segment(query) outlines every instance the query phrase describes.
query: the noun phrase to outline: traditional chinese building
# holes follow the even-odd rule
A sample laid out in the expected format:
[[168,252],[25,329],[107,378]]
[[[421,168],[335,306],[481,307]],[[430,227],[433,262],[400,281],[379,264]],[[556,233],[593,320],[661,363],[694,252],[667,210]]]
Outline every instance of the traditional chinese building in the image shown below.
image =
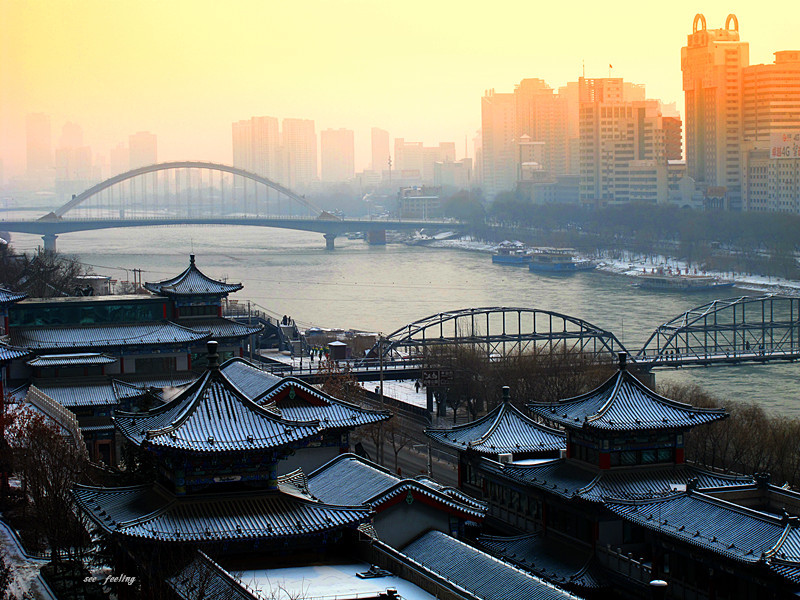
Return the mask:
[[425,434],[438,444],[456,452],[459,456],[458,475],[459,485],[468,485],[475,480],[475,469],[479,458],[483,457],[504,463],[534,459],[558,458],[566,447],[566,436],[563,431],[544,426],[525,415],[511,403],[509,387],[505,386],[503,390],[503,401],[494,409],[478,420],[448,429],[426,429]]
[[392,417],[389,411],[366,409],[345,401],[335,398],[296,378],[275,376],[242,359],[235,358],[227,361],[221,366],[222,373],[250,399],[290,420],[318,420],[320,429],[318,437],[279,463],[280,472],[286,473],[299,468],[308,473],[341,454],[350,452],[350,435],[356,427],[373,426]]
[[74,495],[81,510],[114,540],[129,560],[146,562],[152,581],[161,581],[162,568],[175,567],[174,561],[182,549],[204,548],[229,554],[252,552],[281,551],[291,544],[292,551],[323,554],[338,543],[346,532],[371,519],[369,507],[329,506],[278,486],[277,461],[319,437],[319,421],[289,421],[274,411],[258,405],[245,396],[219,369],[216,344],[209,342],[208,372],[168,403],[141,413],[116,413],[114,423],[133,448],[143,469],[150,465],[154,482],[122,488],[75,487]]
[[310,494],[324,502],[337,505],[370,505],[375,512],[373,526],[379,539],[393,547],[399,548],[425,532],[432,529],[457,537],[464,537],[466,526],[473,525],[473,530],[483,522],[486,506],[458,490],[440,485],[427,477],[412,479],[398,477],[385,468],[353,454],[346,454],[336,458],[308,475],[305,485]]
[[[792,546],[798,519],[781,515],[784,510],[800,515],[800,494],[769,485],[768,479],[709,472],[686,462],[683,442],[695,426],[718,421],[726,417],[724,410],[697,408],[662,397],[645,386],[629,372],[623,355],[618,373],[590,393],[554,403],[528,405],[533,415],[563,430],[567,439],[563,458],[502,461],[484,456],[472,462],[474,469],[462,482],[462,489],[486,501],[505,535],[483,535],[478,541],[483,548],[537,575],[589,598],[651,598],[650,580],[661,579],[668,582],[667,598],[785,598],[799,590],[800,554]],[[459,454],[470,454],[464,444]],[[467,432],[469,424],[457,429]],[[458,431],[447,436],[455,440]]]

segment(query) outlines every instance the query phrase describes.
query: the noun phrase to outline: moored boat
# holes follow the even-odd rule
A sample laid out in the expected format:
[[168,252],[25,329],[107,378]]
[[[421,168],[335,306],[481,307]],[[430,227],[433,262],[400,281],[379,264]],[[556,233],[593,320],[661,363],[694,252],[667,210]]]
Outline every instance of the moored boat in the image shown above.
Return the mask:
[[531,254],[529,249],[522,245],[514,244],[500,244],[492,255],[492,262],[498,264],[521,266],[528,265],[531,259]]
[[696,275],[675,273],[659,268],[656,272],[637,275],[634,286],[641,289],[657,291],[698,292],[711,291],[733,287],[734,282],[722,280],[718,277],[703,275]]
[[596,264],[592,261],[584,259],[576,259],[570,249],[542,248],[533,252],[528,266],[530,271],[534,272],[554,274],[568,274],[583,271],[588,271],[596,268]]

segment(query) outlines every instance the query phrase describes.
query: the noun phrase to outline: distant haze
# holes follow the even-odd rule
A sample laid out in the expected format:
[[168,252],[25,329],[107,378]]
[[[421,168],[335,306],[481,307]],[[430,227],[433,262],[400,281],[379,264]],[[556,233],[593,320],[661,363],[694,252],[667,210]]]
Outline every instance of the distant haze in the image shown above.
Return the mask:
[[772,52],[800,48],[797,34],[800,16],[796,3],[783,0],[762,4],[750,2],[659,3],[624,0],[616,3],[503,1],[484,4],[481,12],[474,3],[449,1],[307,0],[301,3],[239,0],[230,3],[207,0],[0,0],[0,152],[6,179],[25,171],[25,114],[44,113],[51,115],[53,147],[57,145],[65,121],[81,125],[85,144],[107,160],[109,150],[139,130],[158,134],[158,160],[199,159],[231,163],[231,122],[263,115],[315,119],[317,133],[329,127],[355,130],[356,170],[368,167],[370,126],[388,130],[391,136],[433,145],[441,141],[455,141],[458,159],[463,157],[466,135],[471,156],[473,138],[480,124],[480,99],[486,89],[508,92],[524,77],[542,78],[555,88],[580,77],[584,60],[586,77],[607,77],[612,63],[614,76],[646,85],[648,97],[676,103],[682,112],[680,53],[696,12],[704,12],[709,28],[722,28],[729,11],[738,15],[742,40],[750,43],[750,63],[772,62]]

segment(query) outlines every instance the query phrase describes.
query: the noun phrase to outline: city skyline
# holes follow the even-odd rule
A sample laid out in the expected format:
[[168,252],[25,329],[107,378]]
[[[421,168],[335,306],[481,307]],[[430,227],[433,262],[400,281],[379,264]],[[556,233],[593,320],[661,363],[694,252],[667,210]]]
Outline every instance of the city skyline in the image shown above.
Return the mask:
[[[231,123],[261,115],[315,120],[316,130],[347,128],[355,131],[355,170],[360,171],[370,164],[370,131],[373,126],[389,131],[392,137],[423,141],[425,146],[454,141],[459,159],[463,156],[466,137],[469,157],[473,155],[472,139],[480,124],[480,99],[486,89],[509,89],[522,78],[539,77],[555,88],[580,77],[584,62],[587,78],[611,76],[646,85],[648,97],[676,103],[683,114],[679,55],[695,13],[703,12],[712,24],[723,21],[728,13],[736,12],[750,46],[750,64],[772,63],[774,52],[794,49],[791,19],[779,19],[788,3],[773,4],[767,13],[746,7],[682,3],[660,10],[628,1],[612,16],[599,7],[581,3],[582,19],[570,20],[566,8],[509,4],[492,13],[471,13],[452,3],[435,5],[376,6],[366,2],[314,3],[300,16],[287,7],[244,2],[223,8],[210,3],[104,3],[88,1],[75,5],[10,1],[1,4],[0,151],[6,179],[22,173],[25,167],[25,116],[30,113],[51,114],[54,141],[64,122],[78,123],[84,130],[84,142],[97,154],[105,154],[137,131],[150,131],[158,136],[158,160],[198,158],[231,163]],[[530,26],[543,21],[564,24],[560,27]],[[271,28],[258,27],[267,21],[276,24]]]

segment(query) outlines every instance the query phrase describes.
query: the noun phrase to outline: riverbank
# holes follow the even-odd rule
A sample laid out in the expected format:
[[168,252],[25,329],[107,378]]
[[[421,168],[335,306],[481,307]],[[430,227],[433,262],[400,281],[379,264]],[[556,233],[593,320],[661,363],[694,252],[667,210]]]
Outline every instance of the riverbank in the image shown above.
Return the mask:
[[[736,288],[752,291],[788,295],[800,295],[800,281],[764,276],[731,272],[701,271],[690,268],[685,262],[664,256],[653,257],[649,258],[625,251],[622,259],[616,259],[609,256],[591,257],[576,253],[576,257],[594,260],[598,262],[597,270],[611,274],[632,277],[636,277],[645,272],[652,272],[655,268],[685,273],[688,268],[691,273],[716,277],[723,281],[734,283]],[[455,239],[432,240],[425,244],[427,247],[453,249],[491,254],[499,245],[466,237]]]

